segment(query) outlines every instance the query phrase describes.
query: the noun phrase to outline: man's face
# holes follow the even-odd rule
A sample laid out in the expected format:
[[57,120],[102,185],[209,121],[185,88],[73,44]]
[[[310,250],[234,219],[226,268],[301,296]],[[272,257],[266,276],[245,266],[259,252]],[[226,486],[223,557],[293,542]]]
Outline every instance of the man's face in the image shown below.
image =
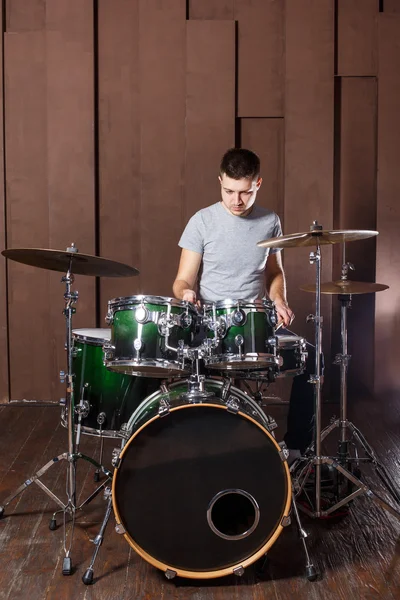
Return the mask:
[[230,178],[224,173],[219,178],[221,186],[221,194],[223,205],[232,215],[239,216],[245,216],[250,213],[256,198],[257,193],[262,181],[261,177],[253,180],[245,178],[237,180]]

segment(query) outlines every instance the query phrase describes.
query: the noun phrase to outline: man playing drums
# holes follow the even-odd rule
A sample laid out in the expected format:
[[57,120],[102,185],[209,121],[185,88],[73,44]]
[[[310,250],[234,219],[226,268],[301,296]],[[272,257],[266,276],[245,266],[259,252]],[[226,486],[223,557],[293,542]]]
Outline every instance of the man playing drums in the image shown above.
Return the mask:
[[[221,161],[219,179],[221,190],[221,200],[197,212],[189,221],[179,242],[182,251],[177,275],[173,285],[173,291],[176,298],[198,304],[216,302],[228,299],[237,299],[253,302],[267,297],[274,302],[278,319],[287,327],[293,322],[294,314],[287,303],[285,278],[280,250],[257,247],[258,241],[282,235],[280,219],[274,212],[255,204],[257,194],[262,182],[260,175],[260,161],[257,155],[250,150],[233,148],[226,152]],[[294,379],[291,395],[285,440],[293,458],[303,452],[312,440],[314,405],[314,388],[308,381],[315,359],[313,347],[307,344],[308,358],[306,371]],[[286,335],[291,333],[282,328],[276,333]]]

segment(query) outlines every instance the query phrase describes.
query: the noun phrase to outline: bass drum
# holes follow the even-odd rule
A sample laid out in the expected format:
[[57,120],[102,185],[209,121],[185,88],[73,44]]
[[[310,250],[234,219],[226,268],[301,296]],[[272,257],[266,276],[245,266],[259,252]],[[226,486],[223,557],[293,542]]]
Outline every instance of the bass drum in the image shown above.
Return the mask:
[[176,575],[189,578],[208,579],[241,572],[266,553],[288,523],[291,500],[291,484],[288,466],[280,447],[268,429],[268,418],[251,398],[233,386],[228,390],[220,380],[206,380],[205,389],[210,395],[197,391],[188,392],[188,383],[183,381],[164,387],[145,400],[132,415],[128,425],[132,434],[122,451],[114,473],[112,491],[113,506],[117,522],[117,529],[140,556],[171,578]]

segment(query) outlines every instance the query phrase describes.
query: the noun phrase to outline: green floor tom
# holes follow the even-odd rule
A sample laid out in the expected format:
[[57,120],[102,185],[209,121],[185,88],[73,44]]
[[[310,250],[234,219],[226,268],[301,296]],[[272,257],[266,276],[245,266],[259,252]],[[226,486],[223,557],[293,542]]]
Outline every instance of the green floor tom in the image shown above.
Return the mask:
[[[133,413],[144,399],[158,388],[158,380],[153,380],[146,378],[135,378],[108,370],[103,363],[103,344],[111,339],[111,329],[102,329],[88,328],[86,329],[75,329],[72,334],[73,348],[72,370],[74,381],[75,414],[74,419],[76,428],[80,422],[82,433],[98,436],[109,437],[125,437],[125,426]],[[67,426],[65,415],[62,419],[62,425]]]

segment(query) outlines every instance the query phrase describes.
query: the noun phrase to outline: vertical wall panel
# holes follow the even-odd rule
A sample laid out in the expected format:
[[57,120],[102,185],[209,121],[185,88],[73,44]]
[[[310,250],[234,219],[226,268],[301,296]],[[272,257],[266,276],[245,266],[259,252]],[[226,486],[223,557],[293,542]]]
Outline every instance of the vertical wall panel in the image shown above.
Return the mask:
[[[140,126],[139,103],[139,83],[138,78],[139,62],[138,30],[139,6],[138,0],[117,0],[111,3],[107,0],[102,0],[99,4],[98,42],[99,54],[99,73],[99,186],[100,208],[100,255],[141,268],[140,243],[141,238],[140,185]],[[128,296],[136,294],[140,288],[140,276],[133,278],[102,278],[101,283],[100,311],[102,322],[107,308],[107,301],[118,296]],[[154,168],[154,175],[156,178],[158,169]]]
[[188,12],[189,19],[207,19],[211,20],[216,19],[225,20],[234,19],[234,8],[235,0],[188,0]]
[[235,18],[238,22],[238,117],[283,117],[284,67],[284,2],[273,0],[235,0]]
[[377,75],[377,22],[379,6],[379,0],[338,0],[337,9],[337,71],[338,75],[355,76]]
[[[82,3],[78,0],[54,0],[47,8],[47,31],[7,34],[5,39],[7,209],[8,247],[35,247],[65,249],[73,240],[82,252],[94,253],[93,93],[93,16],[91,3]],[[56,400],[64,390],[58,381],[58,370],[65,367],[65,320],[63,316],[65,286],[60,281],[62,274],[9,262],[9,302],[11,399]],[[95,313],[94,279],[78,275],[74,286],[81,293],[72,326],[93,326]]]
[[5,13],[6,17],[5,28],[7,32],[38,31],[46,30],[46,0],[5,0]]
[[400,172],[398,164],[400,141],[400,122],[398,116],[400,101],[400,17],[383,14],[379,18],[379,69],[378,92],[378,182],[377,211],[377,228],[380,233],[377,240],[377,266],[376,271],[377,281],[390,285],[390,289],[377,295],[376,302],[375,365],[375,382],[377,390],[398,389],[400,385],[400,372],[398,362],[398,343],[400,335],[400,323],[398,317],[400,298],[400,261],[399,244],[400,210],[399,202],[400,192]]
[[186,28],[186,2],[182,0],[142,0],[140,4],[140,27],[139,36],[140,58],[140,107],[141,129],[141,251],[141,277],[142,291],[149,294],[171,295],[179,257],[177,244],[182,228],[182,214],[185,136],[184,132],[185,118],[185,50]]
[[253,150],[259,155],[261,162],[261,175],[263,179],[262,186],[257,196],[257,203],[276,212],[280,216],[283,228],[284,206],[284,119],[254,119],[241,119],[241,132],[242,146]]
[[[47,248],[49,244],[49,215],[47,193],[46,67],[45,33],[5,34],[5,111],[7,202],[7,227],[8,247],[38,247]],[[49,282],[50,272],[8,261],[8,270],[10,389],[11,399],[51,399],[52,360],[49,342],[51,338]]]
[[[9,397],[8,364],[8,329],[7,308],[6,297],[7,299],[6,259],[0,255],[0,357],[0,403],[8,401]],[[0,45],[0,137],[1,141],[0,146],[0,252],[5,248],[6,234],[4,182],[5,184],[4,163],[4,148],[3,144],[4,134],[3,105],[4,100],[3,77],[3,45]],[[1,12],[0,17],[0,30],[3,30],[3,15]]]
[[[52,0],[47,6],[47,137],[48,159],[48,187],[47,191],[50,230],[49,247],[64,249],[73,241],[82,253],[95,254],[94,140],[93,4],[79,0]],[[57,382],[57,371],[65,365],[65,320],[60,313],[63,307],[63,286],[60,282],[60,274],[51,273],[50,283],[52,350],[54,374],[53,388],[56,398],[63,389]],[[77,311],[73,319],[73,328],[95,326],[95,281],[93,277],[77,276],[74,286],[79,292],[79,300],[76,305]]]
[[[376,229],[376,144],[377,84],[375,78],[341,78],[340,159],[337,167],[340,174],[340,203],[337,227],[347,229]],[[369,294],[352,297],[352,309],[348,312],[349,342],[349,352],[352,356],[349,371],[349,379],[352,383],[366,387],[373,391],[374,351],[374,327],[375,295]],[[354,264],[355,271],[349,273],[349,278],[360,281],[375,281],[375,237],[365,240],[346,244],[346,260]],[[340,278],[340,266],[342,262],[342,245],[333,248],[338,258],[335,278]],[[340,331],[340,322],[338,319],[333,334],[338,343]],[[340,304],[335,296],[333,302],[338,314]]]
[[[300,3],[295,0],[286,0],[286,32],[285,149],[285,234],[306,231],[314,219],[328,229],[333,225],[333,105],[334,33],[334,0],[306,0]],[[296,314],[294,329],[311,340],[314,336],[314,326],[305,324],[305,316],[315,310],[312,295],[298,290],[301,284],[315,282],[315,268],[308,263],[309,249],[294,248],[285,251],[285,268],[287,276],[289,301]],[[329,361],[331,300],[324,297],[322,304],[324,320],[324,347]],[[323,279],[330,280],[332,275],[331,248],[324,246],[323,251]],[[305,19],[305,14],[313,17]]]
[[400,14],[400,5],[399,0],[383,0],[383,5],[384,13],[389,15],[390,14]]
[[[202,21],[187,21],[187,71],[185,189],[185,222],[198,210],[220,199],[220,188],[218,180],[219,166],[223,153],[234,144],[235,102],[235,32],[234,23],[230,21]],[[199,53],[198,48],[204,49]]]

